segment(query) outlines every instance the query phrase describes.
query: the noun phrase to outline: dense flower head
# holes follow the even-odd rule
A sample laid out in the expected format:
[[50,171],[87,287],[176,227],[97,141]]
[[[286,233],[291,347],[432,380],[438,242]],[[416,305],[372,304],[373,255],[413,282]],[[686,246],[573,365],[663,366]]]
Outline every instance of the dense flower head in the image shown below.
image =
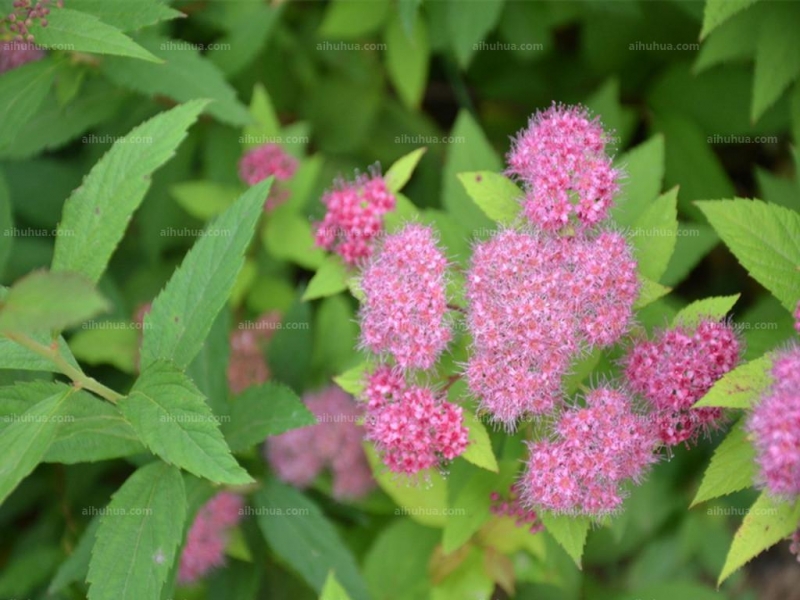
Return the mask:
[[619,507],[625,497],[621,485],[628,481],[638,482],[648,466],[656,460],[655,450],[657,439],[645,417],[636,413],[629,397],[621,391],[607,387],[600,387],[586,394],[586,407],[575,407],[565,411],[554,428],[555,439],[529,443],[530,453],[523,476],[518,483],[524,506],[559,512],[596,515],[612,511]]
[[29,41],[0,41],[0,74],[12,70],[25,64],[39,60],[45,56],[45,52]]
[[519,498],[518,484],[513,484],[506,499],[497,492],[492,492],[490,498],[491,502],[490,509],[492,513],[497,516],[514,518],[517,527],[527,527],[530,533],[533,534],[540,532],[544,528],[535,510],[527,507],[523,506]]
[[386,237],[375,255],[364,268],[361,283],[365,298],[361,311],[361,332],[363,345],[374,353],[391,355],[401,369],[428,369],[433,366],[453,336],[445,317],[447,306],[446,290],[447,260],[439,248],[432,228],[416,224],[410,224],[400,231]]
[[538,112],[531,117],[527,127],[518,134],[507,157],[508,173],[522,181],[526,192],[523,202],[524,213],[532,223],[547,231],[557,231],[572,223],[577,229],[591,228],[605,220],[619,187],[620,172],[612,167],[612,159],[604,153],[607,137],[597,118],[591,118],[585,108],[578,106],[569,107],[553,104],[548,110]]
[[494,419],[509,428],[523,415],[547,413],[554,408],[560,396],[561,383],[573,359],[588,347],[612,345],[629,329],[633,315],[633,306],[639,287],[632,251],[625,237],[617,232],[605,231],[594,237],[566,238],[505,229],[475,247],[467,279],[467,324],[473,340],[472,352],[466,370],[467,385]]
[[268,438],[265,448],[265,456],[279,478],[286,482],[301,488],[309,486],[324,469],[329,468],[333,477],[333,496],[338,499],[359,498],[370,492],[375,484],[361,444],[364,429],[357,422],[363,415],[363,409],[352,397],[336,386],[332,386],[315,393],[306,394],[302,400],[317,419],[317,424],[289,431],[283,434]]
[[298,161],[287,153],[277,144],[268,143],[257,147],[247,152],[239,163],[239,174],[242,181],[252,186],[272,176],[276,177],[265,205],[265,210],[271,210],[288,199],[288,190],[280,186],[280,182],[289,180],[295,173],[298,167]]
[[468,444],[468,432],[463,422],[463,413],[461,407],[446,401],[430,388],[406,384],[398,374],[386,366],[380,366],[368,379],[365,395],[368,399],[366,421],[367,439],[373,442],[388,468],[395,473],[413,475],[430,468],[441,466],[443,462],[452,460],[464,452]]
[[370,175],[360,175],[352,182],[339,181],[323,195],[322,202],[327,206],[327,212],[322,222],[317,224],[315,240],[317,245],[340,255],[347,264],[354,265],[360,264],[371,256],[375,241],[383,231],[383,215],[395,208],[396,200],[394,196],[388,189],[382,176],[374,173]]
[[183,585],[197,582],[211,571],[224,563],[224,555],[230,530],[237,525],[241,518],[244,501],[242,496],[229,492],[220,492],[205,504],[199,511],[188,533],[186,543],[181,556],[178,578]]
[[694,404],[707,393],[716,381],[738,364],[741,354],[741,344],[731,324],[706,318],[702,320],[692,329],[681,326],[662,331],[652,340],[644,339],[636,342],[623,361],[626,376],[632,390],[645,398],[651,404],[661,439],[665,444],[674,445],[695,439],[700,432],[718,426],[723,414],[720,408],[693,408]]
[[757,463],[759,467],[759,481],[766,490],[776,497],[785,497],[792,500],[800,494],[800,346],[795,345],[775,355],[771,372],[773,383],[755,407],[748,421],[748,429],[751,434],[756,450]]
[[264,348],[271,338],[280,319],[280,314],[275,311],[268,311],[246,327],[242,324],[230,334],[230,354],[227,372],[227,376],[230,390],[235,394],[239,394],[251,386],[264,383],[270,378],[270,372],[264,356]]

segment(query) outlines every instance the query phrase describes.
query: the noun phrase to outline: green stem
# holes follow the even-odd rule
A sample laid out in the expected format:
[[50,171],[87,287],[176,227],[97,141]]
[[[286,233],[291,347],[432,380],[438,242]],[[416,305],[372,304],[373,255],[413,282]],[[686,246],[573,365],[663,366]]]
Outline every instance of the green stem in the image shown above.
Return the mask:
[[60,372],[68,377],[80,387],[93,392],[115,405],[123,396],[115,391],[103,385],[93,378],[88,376],[79,369],[69,363],[60,353],[57,347],[49,346],[40,343],[31,338],[21,334],[5,333],[8,338],[53,362]]

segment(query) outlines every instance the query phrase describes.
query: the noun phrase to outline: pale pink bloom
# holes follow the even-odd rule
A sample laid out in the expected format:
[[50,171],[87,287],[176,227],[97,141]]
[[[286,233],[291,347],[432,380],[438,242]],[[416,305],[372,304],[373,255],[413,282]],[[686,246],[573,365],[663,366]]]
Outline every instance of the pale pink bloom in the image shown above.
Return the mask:
[[278,144],[264,144],[249,151],[244,155],[239,164],[239,174],[242,181],[252,186],[272,176],[276,177],[264,207],[265,211],[270,211],[287,200],[290,192],[280,183],[292,179],[298,167],[298,162],[295,158],[288,154]]
[[535,510],[528,507],[523,506],[519,498],[518,483],[511,486],[508,497],[504,498],[497,492],[492,492],[490,497],[491,501],[490,511],[497,516],[504,516],[513,518],[517,527],[527,527],[530,533],[534,534],[543,530],[544,528]]

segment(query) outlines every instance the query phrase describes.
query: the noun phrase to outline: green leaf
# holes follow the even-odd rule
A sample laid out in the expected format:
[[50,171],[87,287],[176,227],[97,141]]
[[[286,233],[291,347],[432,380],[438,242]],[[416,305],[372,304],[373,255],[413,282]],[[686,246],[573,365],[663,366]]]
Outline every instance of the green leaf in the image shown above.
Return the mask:
[[337,580],[333,571],[330,571],[326,580],[320,596],[320,600],[351,600],[351,598]]
[[356,356],[356,351],[358,346],[359,330],[357,320],[351,303],[343,294],[323,299],[318,306],[313,326],[312,372],[320,373],[327,379],[351,365]]
[[581,559],[590,524],[588,517],[568,515],[558,515],[547,512],[540,512],[539,516],[546,530],[564,549],[580,569],[581,567]]
[[626,227],[633,227],[656,199],[661,191],[664,177],[664,159],[665,155],[664,136],[656,135],[622,155],[615,162],[615,166],[622,169],[626,176],[622,183],[621,190],[612,211],[612,217],[620,225]]
[[274,335],[268,347],[267,356],[273,379],[291,386],[297,393],[301,393],[305,388],[308,380],[313,342],[311,327],[311,313],[310,306],[297,298],[286,312],[281,323],[281,327]]
[[9,235],[14,226],[11,201],[9,191],[4,177],[0,174],[0,275],[1,278],[11,253],[14,235]]
[[21,279],[12,286],[0,307],[0,331],[13,332],[49,331],[54,330],[59,331],[81,323],[109,309],[109,304],[96,290],[91,282],[83,276],[75,273],[53,273],[45,271],[37,271]]
[[663,284],[673,287],[682,282],[694,269],[699,263],[719,242],[719,238],[710,226],[699,223],[693,222],[689,223],[679,223],[677,244],[667,269],[661,279]]
[[723,375],[712,387],[694,406],[698,408],[703,407],[717,407],[743,409],[750,409],[771,381],[770,371],[773,363],[768,355],[757,359],[744,364]]
[[640,216],[634,226],[632,240],[637,261],[639,272],[653,281],[659,281],[666,270],[676,244],[678,224],[677,217],[677,200],[678,188],[676,187],[658,197]]
[[[25,347],[5,337],[0,336],[0,369],[9,369],[29,371],[60,372],[52,361]],[[63,337],[59,337],[56,342],[59,354],[72,366],[77,367],[79,366]],[[48,333],[36,333],[29,336],[40,344],[47,345],[52,342],[52,336]]]
[[101,517],[92,554],[87,580],[90,584],[88,596],[89,600],[137,600],[159,598],[161,589],[166,581],[181,541],[186,513],[186,495],[183,480],[178,470],[161,462],[153,462],[135,471],[113,496],[105,514]]
[[333,255],[326,258],[310,281],[302,297],[302,301],[307,301],[321,298],[331,296],[347,289],[347,281],[348,273],[346,267],[338,256]]
[[4,457],[0,467],[0,505],[4,502],[9,495],[24,478],[28,476],[42,459],[55,438],[61,422],[58,416],[64,401],[71,392],[67,391],[55,394],[34,404],[0,433],[0,455]]
[[755,21],[760,14],[756,11],[750,11],[749,14],[742,14],[725,22],[714,34],[703,42],[693,68],[694,74],[699,74],[713,66],[728,62],[750,59],[754,56],[758,36],[752,34],[760,28],[760,22]]
[[29,28],[36,40],[36,44],[46,48],[65,49],[72,51],[106,54],[130,57],[158,63],[161,59],[136,43],[118,29],[103,22],[93,15],[68,8],[63,8],[49,12],[47,28],[36,23]]
[[703,318],[708,318],[716,320],[721,320],[726,317],[741,296],[739,293],[731,296],[725,296],[706,298],[693,302],[678,312],[672,320],[672,325],[675,326],[681,325],[688,328],[694,328]]
[[492,449],[491,441],[485,427],[475,414],[467,410],[463,410],[464,424],[468,429],[469,435],[469,444],[466,450],[462,455],[462,458],[484,469],[494,472],[498,472],[498,466],[496,458]]
[[254,86],[249,109],[253,122],[244,127],[243,136],[243,144],[245,148],[250,149],[272,141],[281,140],[281,125],[268,92],[264,86],[259,83]]
[[306,407],[298,396],[286,386],[272,382],[263,385],[250,387],[232,401],[230,420],[223,423],[222,429],[231,449],[235,452],[243,451],[257,444],[263,443],[267,437],[277,435],[293,429],[309,426],[317,423],[315,416]]
[[230,412],[229,394],[230,394],[227,372],[231,353],[230,341],[231,319],[230,310],[223,309],[217,316],[201,349],[186,370],[186,375],[191,379],[206,398],[214,414],[220,416],[228,416]]
[[800,214],[786,208],[753,200],[735,199],[731,200],[695,202],[725,243],[751,276],[768,289],[790,311],[794,309],[800,296]]
[[29,63],[5,73],[0,78],[0,114],[4,115],[0,123],[0,148],[5,148],[13,141],[17,134],[23,127],[35,114],[47,95],[54,81],[56,69],[54,63],[47,59]]
[[419,162],[427,150],[427,147],[421,147],[405,155],[393,163],[388,170],[384,178],[388,189],[395,193],[399,192],[408,182],[411,178]]
[[718,581],[718,587],[735,571],[763,551],[769,548],[794,532],[797,528],[798,519],[800,519],[800,504],[796,503],[791,504],[772,499],[766,493],[762,493],[749,510],[744,518],[741,526],[735,535]]
[[348,39],[356,39],[378,30],[388,17],[390,10],[390,0],[375,0],[365,3],[358,0],[335,0],[328,4],[318,35],[322,37]]
[[246,2],[236,5],[239,10],[238,17],[229,29],[229,33],[221,38],[218,42],[219,46],[211,48],[207,54],[208,58],[221,69],[229,79],[233,76],[239,74],[259,56],[268,42],[280,19],[285,4],[275,4],[256,2]]
[[523,193],[513,182],[503,175],[489,171],[459,173],[458,177],[468,194],[488,217],[494,221],[506,225],[511,225],[517,220],[521,211],[521,200]]
[[211,181],[186,181],[175,185],[170,188],[170,192],[180,206],[189,214],[203,221],[207,221],[223,212],[232,205],[242,192],[242,187],[222,184]]
[[65,204],[54,253],[53,271],[72,271],[84,274],[94,282],[98,281],[105,269],[112,254],[124,235],[132,215],[141,203],[150,186],[152,173],[170,159],[186,135],[188,127],[194,123],[206,102],[197,100],[158,115],[136,127],[124,138],[117,141],[92,169],[81,185],[72,194]]
[[704,474],[702,482],[691,505],[694,506],[702,502],[739,491],[752,486],[755,474],[755,451],[747,439],[747,434],[742,424],[735,426],[717,448]]
[[470,3],[469,10],[464,10],[464,6],[460,0],[449,0],[447,6],[447,35],[461,69],[466,70],[470,63],[478,42],[482,41],[496,25],[502,12],[504,4],[504,0],[477,0]]
[[289,565],[314,589],[319,593],[323,588],[329,572],[335,572],[338,580],[353,600],[367,600],[369,595],[354,558],[336,530],[326,518],[318,507],[298,491],[271,478],[255,495],[255,503],[258,510],[258,523],[265,538],[274,553]]
[[371,368],[369,363],[365,361],[337,376],[333,378],[334,382],[345,391],[357,398],[361,395],[365,387],[364,381],[367,371]]
[[287,211],[277,211],[268,219],[266,227],[263,231],[262,238],[266,248],[273,257],[295,263],[305,268],[313,270],[319,269],[323,263],[326,256],[325,252],[316,246],[309,221],[301,216]]
[[75,10],[91,14],[110,26],[115,27],[123,31],[131,31],[150,26],[162,21],[185,17],[184,14],[167,6],[159,0],[70,0],[69,7]]
[[200,392],[188,378],[171,364],[160,361],[152,364],[145,369],[128,396],[119,402],[119,408],[147,447],[164,460],[200,477],[204,477],[216,483],[243,484],[253,482],[252,478],[233,458],[218,425],[217,420]]
[[140,333],[127,322],[118,322],[104,321],[97,324],[97,328],[83,329],[77,332],[70,338],[69,345],[73,353],[78,359],[87,364],[94,365],[108,364],[114,366],[125,373],[132,374],[136,371],[136,361],[138,354],[139,339]]
[[413,32],[410,36],[404,29],[398,12],[391,20],[385,32],[385,38],[387,46],[385,57],[388,75],[399,95],[406,106],[412,109],[417,108],[420,104],[427,84],[430,55],[430,50],[426,22],[418,16],[413,27]]
[[638,310],[645,307],[671,292],[671,288],[663,286],[649,279],[640,276],[641,284],[641,288],[638,298],[633,307]]
[[703,24],[700,36],[701,40],[723,23],[737,13],[743,10],[756,2],[756,0],[706,0],[703,18]]
[[104,75],[119,86],[151,97],[165,96],[181,103],[196,99],[209,99],[214,101],[207,105],[205,111],[222,122],[234,126],[243,126],[251,122],[251,118],[245,106],[238,100],[236,92],[216,66],[187,42],[152,36],[138,38],[141,44],[165,62],[161,65],[123,58],[110,58],[103,61],[101,68]]
[[800,43],[797,39],[797,25],[800,13],[796,4],[792,2],[772,4],[761,25],[756,48],[751,118],[754,123],[774,104],[800,74]]
[[84,531],[72,553],[59,567],[48,588],[48,594],[54,595],[73,583],[83,582],[86,578],[90,561],[92,548],[95,542],[96,533],[100,523],[100,517],[95,517]]
[[495,587],[494,582],[489,576],[485,567],[486,559],[483,549],[471,545],[463,558],[459,557],[453,565],[441,566],[443,579],[439,580],[434,574],[435,584],[431,591],[430,600],[446,600],[466,598],[473,598],[486,600],[490,598]]
[[232,206],[210,224],[186,256],[165,287],[153,302],[151,312],[146,316],[141,355],[142,369],[158,359],[170,359],[180,368],[187,367],[200,350],[217,315],[226,303],[244,263],[244,253],[249,245],[272,181],[271,178],[252,187]]
[[491,494],[498,489],[498,476],[486,471],[480,471],[470,475],[469,480],[460,488],[451,502],[450,510],[447,517],[442,537],[442,549],[445,554],[450,554],[467,543],[470,539],[491,517]]

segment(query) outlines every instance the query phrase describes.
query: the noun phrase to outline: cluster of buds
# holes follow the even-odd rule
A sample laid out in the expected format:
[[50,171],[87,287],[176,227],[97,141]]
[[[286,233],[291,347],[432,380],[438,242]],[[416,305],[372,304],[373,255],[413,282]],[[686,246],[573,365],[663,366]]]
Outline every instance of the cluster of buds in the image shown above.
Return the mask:
[[286,153],[278,144],[264,144],[251,150],[244,155],[239,164],[239,174],[242,181],[251,186],[255,185],[271,176],[275,176],[275,181],[264,206],[264,211],[270,211],[288,200],[290,193],[281,183],[287,181],[293,177],[298,167],[298,160]]
[[[30,27],[37,23],[42,27],[46,27],[48,23],[47,17],[50,12],[49,4],[51,0],[39,0],[34,4],[29,0],[14,0],[13,5],[13,11],[3,19],[2,24],[13,34],[16,41],[23,41],[32,42],[35,38],[30,32]],[[58,0],[56,5],[59,9],[63,7],[63,0]]]
[[491,504],[490,509],[492,514],[501,517],[508,517],[513,518],[517,527],[526,527],[531,534],[537,533],[543,530],[544,528],[535,510],[524,506],[519,497],[518,484],[511,485],[508,497],[504,498],[499,492],[492,492],[490,496]]
[[275,311],[270,311],[263,314],[249,327],[239,327],[230,334],[230,354],[227,372],[228,384],[232,393],[239,394],[249,387],[265,383],[270,377],[270,371],[264,355],[264,349],[269,342],[281,318],[279,313]]

